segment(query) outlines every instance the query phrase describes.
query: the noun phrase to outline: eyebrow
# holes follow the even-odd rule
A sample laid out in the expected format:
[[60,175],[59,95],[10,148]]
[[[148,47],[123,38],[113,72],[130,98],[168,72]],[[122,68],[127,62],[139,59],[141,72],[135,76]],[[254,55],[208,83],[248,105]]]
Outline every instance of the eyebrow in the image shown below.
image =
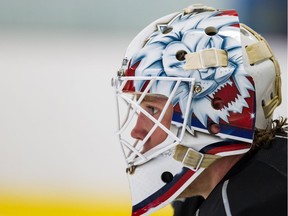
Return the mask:
[[[143,99],[143,101],[148,102],[153,102],[162,101],[166,101],[169,99],[164,96],[160,95],[146,95]],[[139,99],[140,95],[137,95],[137,99]]]

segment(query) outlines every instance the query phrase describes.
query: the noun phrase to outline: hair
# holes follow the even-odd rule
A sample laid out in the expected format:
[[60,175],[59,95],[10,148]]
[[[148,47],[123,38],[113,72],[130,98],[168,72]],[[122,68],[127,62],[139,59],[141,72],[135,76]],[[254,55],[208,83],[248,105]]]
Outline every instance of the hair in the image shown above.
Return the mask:
[[285,129],[288,125],[287,120],[287,118],[281,117],[280,118],[273,120],[271,123],[272,128],[270,129],[258,129],[256,128],[253,142],[251,150],[255,150],[261,148],[269,147],[269,145],[273,139],[274,139],[276,134],[286,134]]

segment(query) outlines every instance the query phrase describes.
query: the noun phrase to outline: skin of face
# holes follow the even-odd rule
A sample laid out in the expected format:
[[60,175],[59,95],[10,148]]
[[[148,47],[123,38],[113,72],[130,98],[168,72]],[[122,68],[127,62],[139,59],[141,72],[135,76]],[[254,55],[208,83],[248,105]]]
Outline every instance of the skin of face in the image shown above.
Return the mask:
[[[150,114],[153,118],[158,119],[161,114],[164,107],[167,101],[167,97],[158,95],[146,95],[140,105],[145,110]],[[139,140],[143,140],[152,128],[155,123],[144,114],[140,111],[135,125],[131,132],[132,137]],[[159,127],[157,128],[148,139],[144,145],[142,151],[144,153],[156,146],[165,140],[168,134]],[[161,122],[162,125],[169,129],[171,125],[171,123],[173,112],[173,107],[170,103]]]

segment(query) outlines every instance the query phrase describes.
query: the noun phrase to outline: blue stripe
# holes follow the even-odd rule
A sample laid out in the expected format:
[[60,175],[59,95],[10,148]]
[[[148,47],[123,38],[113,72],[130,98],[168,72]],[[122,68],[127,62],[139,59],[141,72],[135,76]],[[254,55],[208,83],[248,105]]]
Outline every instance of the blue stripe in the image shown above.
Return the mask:
[[[221,127],[221,132],[222,134],[226,134],[232,136],[239,137],[252,140],[253,139],[254,131],[255,130],[242,128],[237,127],[227,124],[219,123],[220,129]],[[193,116],[192,119],[192,126],[198,128],[202,129],[207,130],[207,126],[206,128],[197,118]],[[172,119],[173,121],[183,123],[182,113],[174,112]],[[254,123],[253,124],[254,126]]]
[[[170,183],[168,183],[161,188],[157,191],[147,198],[145,199],[141,202],[133,206],[132,210],[135,212],[147,206],[160,197],[173,187],[181,178],[189,169],[185,167],[183,167],[181,172],[175,175],[173,179]],[[160,179],[160,176],[159,177]]]

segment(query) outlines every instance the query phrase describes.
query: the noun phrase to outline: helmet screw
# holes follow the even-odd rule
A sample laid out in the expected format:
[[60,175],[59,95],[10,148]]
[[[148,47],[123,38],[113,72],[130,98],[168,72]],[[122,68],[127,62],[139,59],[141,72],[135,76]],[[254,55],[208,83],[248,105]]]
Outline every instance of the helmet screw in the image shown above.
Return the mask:
[[194,88],[194,93],[200,93],[202,91],[202,87],[200,85],[196,85]]
[[131,165],[133,166],[128,166],[130,167],[126,168],[126,173],[129,173],[130,175],[134,174],[136,167],[137,166]]
[[120,69],[119,71],[118,69],[118,76],[124,76],[125,74],[125,73],[124,69]]

